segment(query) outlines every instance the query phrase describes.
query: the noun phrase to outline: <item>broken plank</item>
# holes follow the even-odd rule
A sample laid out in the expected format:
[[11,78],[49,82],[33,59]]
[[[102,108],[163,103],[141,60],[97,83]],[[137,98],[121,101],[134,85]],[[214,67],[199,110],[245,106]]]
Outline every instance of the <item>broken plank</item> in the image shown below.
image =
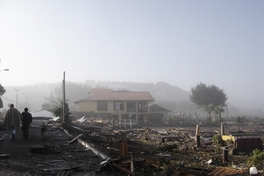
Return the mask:
[[74,138],[67,143],[70,144],[74,142],[84,134],[80,134]]
[[110,158],[110,157],[97,149],[88,143],[80,139],[77,139],[80,144],[81,144],[88,149],[90,149],[94,152],[93,153],[99,156],[103,159],[109,160]]
[[0,159],[6,159],[10,157],[10,154],[1,154],[0,157]]
[[124,168],[114,163],[112,163],[113,166],[122,171],[131,176],[135,176],[135,173],[131,172],[131,171]]
[[5,142],[4,138],[9,134],[5,134],[0,138],[0,142]]

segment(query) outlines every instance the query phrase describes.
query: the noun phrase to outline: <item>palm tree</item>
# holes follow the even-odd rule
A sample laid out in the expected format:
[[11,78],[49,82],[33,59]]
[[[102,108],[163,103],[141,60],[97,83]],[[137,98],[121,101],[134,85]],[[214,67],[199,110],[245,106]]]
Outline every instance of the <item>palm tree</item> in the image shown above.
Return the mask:
[[[54,105],[53,109],[53,113],[57,116],[59,116],[62,121],[63,117],[62,119],[63,113],[63,101],[60,99],[58,99],[58,102],[54,102],[53,100]],[[70,110],[68,105],[69,104],[65,102],[64,107],[65,107],[64,112],[64,120],[66,123],[70,123],[70,114],[72,114],[68,111]]]
[[212,121],[211,112],[214,111],[214,108],[213,104],[210,104],[206,106],[205,104],[204,109],[208,114],[208,118],[211,123]]
[[223,106],[219,105],[221,106],[216,106],[214,109],[215,114],[218,116],[219,120],[219,122],[222,122],[222,118],[221,113],[225,112],[224,111],[224,110]]

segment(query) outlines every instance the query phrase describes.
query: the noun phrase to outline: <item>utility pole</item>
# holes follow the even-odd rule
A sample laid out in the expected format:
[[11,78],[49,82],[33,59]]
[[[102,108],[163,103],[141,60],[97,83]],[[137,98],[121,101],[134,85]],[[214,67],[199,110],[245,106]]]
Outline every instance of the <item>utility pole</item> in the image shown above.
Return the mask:
[[63,102],[62,109],[63,109],[62,116],[62,123],[65,122],[65,72],[63,72],[63,76],[62,87],[62,93],[63,101],[62,104]]
[[52,109],[52,90],[51,92],[50,105],[50,109]]
[[20,89],[14,89],[16,92],[16,103],[15,107],[18,108],[18,91],[20,91]]
[[228,105],[226,103],[226,113],[228,119]]

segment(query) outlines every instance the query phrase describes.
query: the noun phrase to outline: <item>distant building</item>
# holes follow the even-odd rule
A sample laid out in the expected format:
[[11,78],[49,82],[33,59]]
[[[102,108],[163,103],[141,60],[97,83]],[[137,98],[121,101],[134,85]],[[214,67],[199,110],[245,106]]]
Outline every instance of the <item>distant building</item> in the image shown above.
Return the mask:
[[110,117],[115,118],[120,120],[123,119],[129,119],[129,118],[133,119],[137,122],[149,117],[160,115],[162,118],[164,114],[170,111],[155,104],[151,104],[151,102],[154,102],[154,98],[152,96],[149,92],[143,92],[121,91],[116,91],[109,89],[91,89],[89,93],[90,97],[76,101],[75,102],[76,106],[77,104],[79,114],[85,115],[86,114],[95,114],[102,117]]

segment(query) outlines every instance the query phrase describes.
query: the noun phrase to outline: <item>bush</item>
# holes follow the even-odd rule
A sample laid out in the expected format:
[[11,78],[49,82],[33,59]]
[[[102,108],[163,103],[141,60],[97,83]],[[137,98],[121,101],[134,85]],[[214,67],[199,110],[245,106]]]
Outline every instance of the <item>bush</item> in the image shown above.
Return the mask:
[[256,149],[252,151],[252,155],[248,158],[247,162],[247,166],[250,167],[254,166],[258,168],[258,169],[262,169],[262,162],[264,158],[264,151],[260,151],[259,149]]
[[215,134],[212,139],[213,140],[213,144],[219,146],[224,146],[225,144],[225,142],[220,135]]

